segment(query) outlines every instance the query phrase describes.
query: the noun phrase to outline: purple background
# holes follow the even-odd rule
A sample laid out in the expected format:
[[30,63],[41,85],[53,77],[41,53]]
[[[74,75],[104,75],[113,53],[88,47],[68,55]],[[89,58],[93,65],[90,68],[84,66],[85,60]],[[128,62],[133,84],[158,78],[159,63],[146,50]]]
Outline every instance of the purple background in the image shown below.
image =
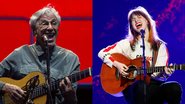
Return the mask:
[[[126,103],[123,97],[115,97],[103,91],[102,87],[100,82],[99,75],[101,69],[102,61],[98,58],[97,54],[101,49],[118,41],[125,37],[127,34],[128,21],[127,20],[127,15],[130,10],[140,5],[147,9],[150,14],[157,23],[157,30],[160,37],[163,40],[167,43],[167,45],[170,57],[169,59],[169,63],[181,64],[185,64],[185,25],[184,27],[185,21],[185,0],[94,0],[93,5],[93,104],[126,104]],[[181,84],[184,91],[185,91],[185,71],[178,70],[174,72],[174,74],[167,80],[177,81]],[[182,100],[182,104],[185,104],[185,93],[183,92]]]

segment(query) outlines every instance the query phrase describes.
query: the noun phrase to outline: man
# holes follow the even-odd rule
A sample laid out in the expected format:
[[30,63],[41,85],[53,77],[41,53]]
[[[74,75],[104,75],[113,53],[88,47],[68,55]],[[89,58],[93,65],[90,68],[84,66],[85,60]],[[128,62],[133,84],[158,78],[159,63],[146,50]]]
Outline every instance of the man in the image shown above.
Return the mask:
[[[50,69],[50,76],[52,80],[55,80],[60,79],[65,77],[65,79],[61,80],[59,84],[58,90],[53,93],[52,91],[52,100],[49,96],[47,100],[47,103],[51,104],[56,104],[60,103],[65,104],[76,104],[77,102],[76,91],[76,87],[77,87],[76,83],[72,84],[67,76],[68,76],[79,71],[80,64],[79,61],[78,56],[71,51],[63,48],[56,45],[56,39],[58,34],[58,30],[60,23],[61,19],[58,13],[54,8],[50,6],[45,6],[47,7],[42,8],[32,15],[29,22],[33,33],[36,38],[36,43],[35,43],[31,45],[24,45],[16,49],[1,62],[0,67],[0,76],[2,77],[6,76],[15,79],[20,79],[22,78],[31,72],[36,71],[38,71],[42,73],[46,76],[47,76],[47,54],[46,54],[48,49],[49,51]],[[22,89],[18,86],[9,83],[1,82],[0,83],[0,90],[9,94],[10,98],[15,102],[22,101],[24,101],[27,92]]]

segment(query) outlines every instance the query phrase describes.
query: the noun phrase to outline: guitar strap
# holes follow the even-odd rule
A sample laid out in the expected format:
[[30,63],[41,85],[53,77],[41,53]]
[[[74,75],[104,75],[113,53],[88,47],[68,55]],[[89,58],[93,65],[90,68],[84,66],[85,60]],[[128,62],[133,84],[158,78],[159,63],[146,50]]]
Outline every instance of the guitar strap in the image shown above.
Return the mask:
[[160,47],[161,43],[162,42],[158,42],[157,45],[158,49],[157,50],[153,50],[153,54],[152,63],[152,67],[154,67],[156,63],[158,55],[158,51]]
[[158,54],[158,50],[154,50],[153,53],[152,63],[152,67],[154,67],[156,63]]

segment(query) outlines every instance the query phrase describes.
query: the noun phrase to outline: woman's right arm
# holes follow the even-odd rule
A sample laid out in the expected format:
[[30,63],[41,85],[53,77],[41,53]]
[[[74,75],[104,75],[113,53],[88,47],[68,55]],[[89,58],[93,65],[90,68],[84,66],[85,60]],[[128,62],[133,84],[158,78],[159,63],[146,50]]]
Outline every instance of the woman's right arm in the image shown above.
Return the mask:
[[107,46],[107,47],[100,50],[98,54],[99,58],[110,67],[111,67],[115,66],[119,71],[119,73],[125,76],[129,74],[128,73],[124,72],[128,70],[128,67],[123,63],[119,63],[121,62],[116,61],[116,59],[114,59],[111,55],[111,54],[116,53],[120,53],[124,55],[126,55],[128,50],[128,47],[130,47],[130,45],[129,41],[125,39],[126,40],[122,40],[112,45]]

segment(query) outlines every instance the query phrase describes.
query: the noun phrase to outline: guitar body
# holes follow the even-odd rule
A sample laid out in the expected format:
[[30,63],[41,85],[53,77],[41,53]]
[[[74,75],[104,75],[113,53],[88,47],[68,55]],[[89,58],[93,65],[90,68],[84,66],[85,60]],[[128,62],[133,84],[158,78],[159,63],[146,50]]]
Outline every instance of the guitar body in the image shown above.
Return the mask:
[[[132,78],[133,77],[133,73],[131,72],[129,72],[128,78],[122,77],[119,73],[117,69],[113,66],[112,68],[107,65],[104,63],[102,66],[100,74],[100,78],[102,86],[102,87],[104,90],[106,92],[110,94],[115,94],[122,91],[130,85],[134,83],[137,80],[142,80],[144,79],[143,75],[137,75],[136,77]],[[120,62],[123,63],[129,67],[130,66],[135,67],[136,71],[137,71],[138,68],[139,70],[139,67],[142,67],[142,58],[138,58],[133,60],[129,59],[123,55],[118,53],[113,53],[115,54],[111,54],[111,55],[115,60]],[[147,83],[149,83],[150,79],[150,78],[147,74],[146,79]],[[146,66],[150,66],[148,60],[146,63]]]
[[[16,80],[9,78],[4,77],[0,78],[0,81],[3,82],[8,83],[19,86],[21,88],[26,91],[27,91],[27,95],[26,100],[23,104],[26,104],[26,101],[34,100],[32,101],[34,102],[30,102],[27,104],[33,104],[31,103],[38,104],[46,104],[47,98],[47,86],[46,84],[44,75],[40,72],[32,72],[23,78],[19,80]],[[92,76],[91,68],[89,68],[82,71],[76,73],[70,74],[72,75],[67,76],[71,82],[72,83],[76,82],[82,79],[86,78],[90,76]],[[53,81],[51,81],[50,88],[51,92],[54,92],[58,90],[58,86],[60,81],[64,79],[66,77]],[[20,104],[20,102],[18,102],[14,103],[8,95],[8,93],[4,93],[2,98],[3,102],[3,104]]]
[[[40,72],[32,72],[30,73],[26,76],[23,78],[19,80],[12,80],[14,79],[4,77],[0,78],[0,81],[7,83],[8,83],[19,86],[21,88],[23,88],[29,80],[35,76],[39,75],[39,85],[42,84],[46,83],[45,82],[45,78],[44,75]],[[33,100],[34,104],[46,104],[46,101],[47,97],[48,96],[45,95],[41,96],[37,98],[36,98]],[[2,99],[3,99],[3,104],[17,104],[19,103],[14,103],[8,95],[9,94],[5,93]]]

